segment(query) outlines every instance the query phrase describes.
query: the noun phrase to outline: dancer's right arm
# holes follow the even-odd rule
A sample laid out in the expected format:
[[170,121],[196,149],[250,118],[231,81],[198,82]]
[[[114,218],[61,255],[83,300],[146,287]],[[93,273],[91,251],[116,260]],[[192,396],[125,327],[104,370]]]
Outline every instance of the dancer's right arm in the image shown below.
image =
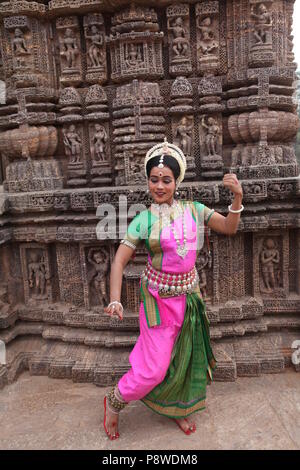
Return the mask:
[[[122,281],[123,273],[125,266],[126,266],[135,250],[132,248],[124,244],[120,244],[113,261],[111,266],[110,279],[110,302],[116,301],[120,302],[121,296]],[[115,304],[108,309],[107,307],[103,310],[111,316],[117,314],[122,321],[123,317],[123,313],[122,309],[119,304]]]

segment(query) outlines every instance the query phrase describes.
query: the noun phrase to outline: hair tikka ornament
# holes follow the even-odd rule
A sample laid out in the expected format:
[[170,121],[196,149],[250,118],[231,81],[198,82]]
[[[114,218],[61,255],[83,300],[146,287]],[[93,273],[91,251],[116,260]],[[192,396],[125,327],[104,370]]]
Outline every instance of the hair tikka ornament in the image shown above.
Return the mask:
[[158,166],[160,168],[164,168],[164,155],[168,155],[174,158],[177,162],[179,164],[180,172],[179,176],[176,181],[176,189],[179,184],[183,181],[187,165],[185,156],[181,149],[177,146],[168,142],[166,136],[163,142],[152,147],[147,153],[145,159],[144,165],[146,177],[147,177],[147,172],[146,170],[148,161],[155,157],[159,156],[160,158]]

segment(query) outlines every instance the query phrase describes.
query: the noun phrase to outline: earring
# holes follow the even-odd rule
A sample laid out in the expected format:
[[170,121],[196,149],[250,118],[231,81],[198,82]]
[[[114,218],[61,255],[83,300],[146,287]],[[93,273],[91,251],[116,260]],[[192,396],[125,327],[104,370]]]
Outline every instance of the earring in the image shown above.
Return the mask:
[[175,191],[175,195],[178,196],[180,195],[179,191]]

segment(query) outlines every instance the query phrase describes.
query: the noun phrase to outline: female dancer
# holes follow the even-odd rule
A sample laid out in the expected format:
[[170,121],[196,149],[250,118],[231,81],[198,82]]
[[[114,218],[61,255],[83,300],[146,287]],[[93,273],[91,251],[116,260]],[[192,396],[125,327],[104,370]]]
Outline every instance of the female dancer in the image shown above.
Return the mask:
[[104,428],[109,438],[113,440],[119,437],[118,426],[118,414],[130,401],[141,400],[150,408],[158,413],[173,419],[186,435],[196,430],[195,423],[188,416],[195,412],[205,408],[206,386],[213,380],[212,371],[216,369],[217,362],[210,346],[209,325],[205,303],[201,295],[195,264],[199,247],[199,235],[205,224],[217,232],[232,235],[237,231],[241,212],[244,208],[241,203],[243,195],[242,188],[235,174],[225,174],[222,183],[234,193],[234,199],[226,217],[198,202],[174,200],[175,191],[184,177],[186,166],[185,156],[179,147],[166,142],[154,146],[148,151],[145,161],[145,172],[148,178],[149,190],[155,202],[150,209],[143,211],[133,219],[118,249],[111,267],[110,284],[110,304],[105,309],[106,313],[123,319],[123,309],[120,300],[123,270],[139,244],[144,240],[148,253],[148,263],[141,277],[140,286],[142,301],[140,307],[140,335],[129,357],[131,368],[104,399]]

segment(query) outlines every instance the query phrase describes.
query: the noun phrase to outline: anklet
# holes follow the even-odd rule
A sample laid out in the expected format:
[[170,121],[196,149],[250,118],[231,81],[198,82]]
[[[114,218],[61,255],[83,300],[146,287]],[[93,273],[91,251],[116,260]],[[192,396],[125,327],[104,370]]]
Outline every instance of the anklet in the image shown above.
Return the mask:
[[113,387],[107,396],[108,398],[108,402],[110,406],[110,410],[112,407],[115,411],[115,413],[117,413],[124,409],[127,404],[127,402],[122,401],[116,397],[116,394],[115,387]]

